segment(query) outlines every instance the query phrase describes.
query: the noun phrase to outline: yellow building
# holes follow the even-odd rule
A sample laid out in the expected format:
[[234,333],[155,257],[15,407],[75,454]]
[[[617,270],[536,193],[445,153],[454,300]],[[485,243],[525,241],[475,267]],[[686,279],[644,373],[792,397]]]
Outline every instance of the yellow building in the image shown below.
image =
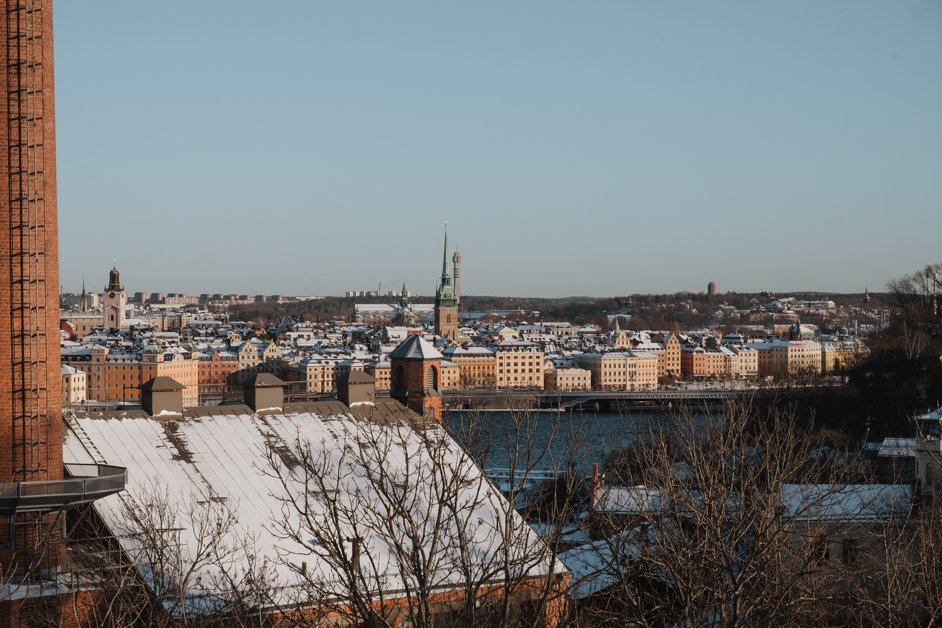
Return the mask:
[[727,348],[733,355],[729,361],[729,375],[734,378],[754,378],[759,375],[758,351],[750,347],[736,346]]
[[591,374],[592,388],[596,390],[653,390],[657,388],[658,378],[658,361],[655,355],[647,352],[617,351],[618,352],[577,354],[573,357],[581,368],[589,370]]
[[459,388],[480,388],[491,389],[496,387],[496,356],[493,350],[482,347],[450,347],[444,351],[444,355],[448,360],[457,365],[460,370],[459,381]]
[[80,404],[85,402],[87,398],[87,375],[82,371],[66,365],[61,366],[61,381],[62,401],[63,407],[69,407]]
[[792,376],[820,374],[822,370],[822,355],[821,344],[815,341],[805,340],[776,340],[771,342],[749,345],[758,351],[758,368],[760,376],[788,377]]
[[336,392],[337,370],[337,360],[322,358],[310,358],[301,361],[293,367],[292,379],[305,382],[305,392],[312,394],[332,394]]
[[853,341],[833,342],[821,342],[822,369],[823,373],[834,373],[844,371],[866,361],[869,357],[870,352],[868,347],[862,342],[858,340]]
[[375,391],[390,392],[391,364],[387,359],[374,362],[368,363],[364,366],[364,371],[375,379]]
[[456,364],[446,360],[441,361],[440,378],[440,383],[441,389],[454,390],[460,388],[461,376],[460,367]]
[[591,370],[573,367],[565,368],[557,368],[553,367],[546,369],[544,375],[545,389],[549,391],[562,392],[585,391],[591,390]]
[[532,342],[507,340],[498,344],[494,349],[497,388],[530,388],[543,389],[544,383],[543,369],[544,365],[544,352]]

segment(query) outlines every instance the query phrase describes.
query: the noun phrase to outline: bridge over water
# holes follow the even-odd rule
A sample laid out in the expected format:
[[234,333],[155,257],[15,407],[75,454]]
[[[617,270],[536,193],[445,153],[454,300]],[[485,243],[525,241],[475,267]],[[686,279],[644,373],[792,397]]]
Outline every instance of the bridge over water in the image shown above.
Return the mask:
[[711,389],[684,389],[679,390],[629,391],[598,391],[554,392],[534,390],[509,390],[505,391],[485,390],[469,390],[445,392],[445,400],[452,408],[493,406],[505,402],[505,405],[566,409],[595,407],[666,406],[678,403],[713,404],[756,395],[758,391],[739,389],[721,390]]

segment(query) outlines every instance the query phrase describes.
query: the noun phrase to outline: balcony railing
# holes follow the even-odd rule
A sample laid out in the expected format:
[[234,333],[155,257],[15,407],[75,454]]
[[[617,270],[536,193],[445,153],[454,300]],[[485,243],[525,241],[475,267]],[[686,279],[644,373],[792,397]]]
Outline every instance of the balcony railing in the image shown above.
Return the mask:
[[73,505],[90,502],[124,490],[126,484],[127,468],[101,464],[74,464],[66,463],[65,468],[68,477],[61,480],[31,481],[12,483],[0,489],[0,516],[7,516],[28,512],[50,512],[64,509]]

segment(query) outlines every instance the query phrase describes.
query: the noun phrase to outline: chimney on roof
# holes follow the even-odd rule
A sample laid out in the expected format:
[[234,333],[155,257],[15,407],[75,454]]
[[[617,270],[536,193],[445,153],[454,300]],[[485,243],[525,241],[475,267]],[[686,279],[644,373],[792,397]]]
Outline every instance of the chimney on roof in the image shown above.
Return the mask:
[[185,387],[174,379],[164,376],[159,376],[150,379],[139,387],[143,410],[152,416],[167,414],[173,414],[182,415],[183,407],[183,391]]
[[355,404],[367,403],[371,404],[375,402],[375,379],[368,374],[362,371],[355,370],[350,372],[338,382],[338,399],[349,407]]
[[284,389],[286,382],[269,373],[257,373],[246,381],[244,391],[244,403],[254,411],[278,409],[282,410],[284,406]]

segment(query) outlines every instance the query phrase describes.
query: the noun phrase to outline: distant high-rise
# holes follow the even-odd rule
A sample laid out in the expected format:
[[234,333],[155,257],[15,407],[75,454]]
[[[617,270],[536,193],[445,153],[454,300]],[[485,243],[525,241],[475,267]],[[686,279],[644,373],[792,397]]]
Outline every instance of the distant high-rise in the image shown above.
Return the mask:
[[440,284],[436,291],[434,310],[435,331],[440,336],[453,341],[457,339],[458,327],[458,302],[452,276],[448,271],[448,257],[447,224],[446,225],[444,241],[443,263]]
[[707,296],[710,298],[715,298],[717,291],[715,282],[710,281],[707,287]]

